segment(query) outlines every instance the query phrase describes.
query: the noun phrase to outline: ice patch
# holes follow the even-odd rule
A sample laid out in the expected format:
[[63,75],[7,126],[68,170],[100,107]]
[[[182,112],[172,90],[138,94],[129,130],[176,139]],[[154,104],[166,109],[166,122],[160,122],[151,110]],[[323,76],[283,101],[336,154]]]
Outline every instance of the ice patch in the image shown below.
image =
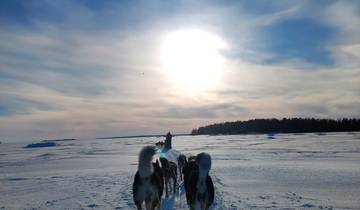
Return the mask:
[[41,142],[39,143],[34,143],[26,145],[24,148],[34,148],[49,147],[53,147],[58,145],[54,142]]
[[275,134],[267,134],[267,139],[271,140],[272,139],[276,139]]
[[39,158],[52,158],[50,157],[55,156],[55,154],[51,153],[46,153],[36,156]]
[[23,181],[28,179],[26,178],[9,178],[6,180],[11,181]]
[[99,206],[95,204],[94,204],[89,204],[88,207],[90,208],[94,208]]
[[302,207],[309,208],[313,207],[315,206],[309,203],[302,205]]

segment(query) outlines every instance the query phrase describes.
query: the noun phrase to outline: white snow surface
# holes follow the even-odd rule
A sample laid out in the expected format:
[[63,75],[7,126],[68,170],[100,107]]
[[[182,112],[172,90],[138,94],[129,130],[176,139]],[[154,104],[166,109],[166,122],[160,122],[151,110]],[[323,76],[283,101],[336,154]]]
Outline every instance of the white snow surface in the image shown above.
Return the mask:
[[[215,184],[215,201],[212,208],[217,209],[360,209],[360,133],[327,133],[323,135],[311,133],[307,134],[275,134],[271,140],[267,135],[194,136],[173,137],[173,148],[187,155],[208,152],[212,157],[212,167],[210,174]],[[0,144],[0,209],[135,209],[132,197],[132,183],[137,167],[138,154],[141,148],[146,145],[152,145],[164,138],[148,138],[80,140],[66,142],[62,142],[55,147],[33,148],[22,148],[28,143],[6,143]],[[179,186],[179,192],[167,198],[163,198],[162,209],[188,209],[183,187]]]

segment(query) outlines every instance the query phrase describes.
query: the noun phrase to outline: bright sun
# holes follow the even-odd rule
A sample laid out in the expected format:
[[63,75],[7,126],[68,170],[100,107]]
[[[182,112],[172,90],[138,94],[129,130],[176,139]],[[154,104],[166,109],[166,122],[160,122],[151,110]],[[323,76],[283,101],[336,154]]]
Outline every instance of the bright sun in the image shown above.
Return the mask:
[[226,47],[225,42],[215,35],[201,30],[194,29],[190,30],[182,30],[169,33],[165,38],[162,45],[160,55],[162,65],[169,77],[171,81],[174,81],[176,86],[181,89],[187,91],[192,91],[196,92],[203,91],[215,85],[219,77],[224,64],[224,59],[220,53],[220,50]]

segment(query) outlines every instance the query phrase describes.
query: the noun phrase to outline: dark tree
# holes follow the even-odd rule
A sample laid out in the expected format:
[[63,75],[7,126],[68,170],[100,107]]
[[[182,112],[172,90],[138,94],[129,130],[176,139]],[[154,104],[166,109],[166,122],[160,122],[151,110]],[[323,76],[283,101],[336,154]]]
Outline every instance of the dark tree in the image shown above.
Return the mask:
[[317,132],[333,132],[356,131],[360,131],[360,119],[350,119],[346,118],[334,120],[335,119],[325,119],[303,118],[284,118],[280,120],[278,119],[255,119],[244,121],[227,122],[209,125],[201,127],[197,129],[193,129],[191,133],[193,135],[200,135],[207,134],[205,135],[228,134],[239,134],[262,133],[294,133]]

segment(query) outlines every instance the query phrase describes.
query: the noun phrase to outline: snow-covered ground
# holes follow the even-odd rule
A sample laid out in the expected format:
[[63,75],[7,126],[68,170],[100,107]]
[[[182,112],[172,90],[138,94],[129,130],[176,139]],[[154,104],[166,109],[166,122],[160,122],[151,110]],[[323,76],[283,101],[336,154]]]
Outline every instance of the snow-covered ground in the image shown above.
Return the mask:
[[[216,195],[214,209],[360,209],[360,133],[328,133],[324,135],[316,134],[278,134],[273,137],[264,135],[202,136],[186,136],[173,138],[173,147],[186,154],[196,154],[203,151],[211,153],[213,166],[210,172],[215,185]],[[57,146],[51,147],[25,148],[26,143],[6,143],[0,144],[0,209],[134,209],[132,198],[132,182],[137,166],[137,155],[142,146],[153,144],[163,138],[135,138],[131,139],[83,140],[56,142]],[[187,209],[186,199],[182,191],[175,195],[163,200],[163,209]]]

